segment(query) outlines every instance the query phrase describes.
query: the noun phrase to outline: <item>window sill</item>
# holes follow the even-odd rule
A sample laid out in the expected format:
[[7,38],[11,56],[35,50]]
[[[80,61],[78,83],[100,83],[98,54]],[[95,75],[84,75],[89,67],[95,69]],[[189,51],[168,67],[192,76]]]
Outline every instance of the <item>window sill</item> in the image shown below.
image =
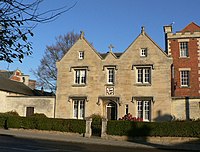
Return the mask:
[[141,83],[140,83],[136,83],[135,86],[151,86],[150,82],[149,84]]
[[73,87],[86,87],[86,84],[75,84],[73,85],[71,86]]
[[179,59],[190,59],[189,55],[188,57],[186,56],[184,57],[179,57]]
[[180,88],[186,88],[190,89],[192,87],[190,86],[180,86]]
[[115,84],[105,84],[105,86],[115,86]]

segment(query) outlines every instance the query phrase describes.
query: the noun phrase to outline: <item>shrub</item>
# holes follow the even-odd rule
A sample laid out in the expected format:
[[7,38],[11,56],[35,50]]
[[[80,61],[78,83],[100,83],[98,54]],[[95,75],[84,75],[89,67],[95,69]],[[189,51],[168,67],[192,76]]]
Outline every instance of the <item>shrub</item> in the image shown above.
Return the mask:
[[14,110],[10,111],[9,111],[5,113],[6,115],[13,116],[19,116],[19,114]]
[[35,113],[29,117],[33,117],[42,118],[47,118],[47,116],[45,114],[41,113]]
[[125,121],[108,121],[107,130],[107,134],[111,135],[128,136],[134,137],[137,136],[150,136],[169,137],[200,137],[200,121],[192,121],[172,122],[143,122]]
[[5,129],[12,128],[18,128],[31,129],[46,130],[50,130],[66,132],[83,133],[85,133],[86,124],[85,120],[69,119],[62,119],[52,118],[48,118],[43,114],[36,114],[32,116],[28,117],[25,117],[13,116],[7,113],[0,113],[0,128],[7,128]]
[[143,119],[142,118],[138,118],[131,116],[133,115],[129,113],[125,115],[121,118],[119,118],[119,120],[123,120],[134,121],[143,121]]

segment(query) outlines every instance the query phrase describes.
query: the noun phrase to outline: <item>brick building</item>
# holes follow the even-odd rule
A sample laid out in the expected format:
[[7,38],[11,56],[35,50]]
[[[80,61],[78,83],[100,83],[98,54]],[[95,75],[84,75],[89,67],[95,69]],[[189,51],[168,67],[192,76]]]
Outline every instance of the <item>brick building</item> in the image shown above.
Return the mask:
[[171,83],[172,85],[171,89],[172,95],[172,112],[176,118],[183,119],[196,119],[200,117],[200,26],[192,22],[180,31],[173,33],[172,30],[172,26],[164,26],[165,37],[166,47],[167,54],[173,58],[173,64],[171,68],[172,72],[172,79]]
[[174,33],[172,33],[172,26],[165,26],[164,28],[166,36],[166,47],[167,53],[168,55],[173,57],[172,76],[172,96],[177,97],[200,97],[200,26],[199,26],[193,22],[188,25],[182,30],[178,32]]

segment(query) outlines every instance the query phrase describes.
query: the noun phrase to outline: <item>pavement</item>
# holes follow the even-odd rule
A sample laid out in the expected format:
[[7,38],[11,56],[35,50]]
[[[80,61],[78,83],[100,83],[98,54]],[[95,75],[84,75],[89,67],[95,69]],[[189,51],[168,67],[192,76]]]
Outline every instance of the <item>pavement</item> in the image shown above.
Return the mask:
[[4,129],[0,129],[0,136],[3,135],[7,135],[16,137],[21,138],[38,139],[47,140],[58,141],[75,143],[88,144],[92,144],[109,145],[116,146],[140,148],[148,148],[167,149],[173,150],[190,151],[196,151],[200,152],[200,138],[196,141],[187,142],[170,144],[168,143],[153,143],[142,141],[126,141],[110,139],[106,139],[98,137],[93,137],[93,136],[89,138],[83,137],[83,135],[79,134],[62,132],[52,131],[29,130],[25,129],[10,129],[6,130]]

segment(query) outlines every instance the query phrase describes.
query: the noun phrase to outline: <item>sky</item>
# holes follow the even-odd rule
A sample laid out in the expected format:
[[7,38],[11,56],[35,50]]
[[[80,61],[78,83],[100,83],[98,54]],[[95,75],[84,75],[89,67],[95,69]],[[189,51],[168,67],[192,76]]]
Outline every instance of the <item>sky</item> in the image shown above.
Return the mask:
[[124,52],[126,49],[135,39],[141,33],[141,27],[144,26],[147,34],[164,50],[164,37],[163,26],[173,23],[173,32],[180,31],[191,22],[194,22],[200,26],[200,0],[166,0],[168,1],[160,0],[45,0],[40,7],[40,11],[45,11],[51,9],[59,8],[65,6],[71,6],[77,2],[77,4],[70,10],[60,16],[55,21],[44,24],[39,24],[33,31],[35,37],[28,39],[32,42],[33,52],[32,56],[25,57],[22,63],[17,60],[9,64],[4,61],[0,61],[0,66],[1,70],[10,70],[10,71],[18,69],[22,71],[26,75],[30,75],[30,79],[36,79],[31,70],[35,70],[40,65],[40,61],[44,55],[45,50],[47,46],[55,44],[55,38],[61,35],[67,34],[69,32],[73,31],[76,33],[80,33],[80,31],[84,31],[86,39],[93,44],[94,47],[98,52],[105,53],[110,49],[108,47],[111,43],[114,47],[113,52]]

